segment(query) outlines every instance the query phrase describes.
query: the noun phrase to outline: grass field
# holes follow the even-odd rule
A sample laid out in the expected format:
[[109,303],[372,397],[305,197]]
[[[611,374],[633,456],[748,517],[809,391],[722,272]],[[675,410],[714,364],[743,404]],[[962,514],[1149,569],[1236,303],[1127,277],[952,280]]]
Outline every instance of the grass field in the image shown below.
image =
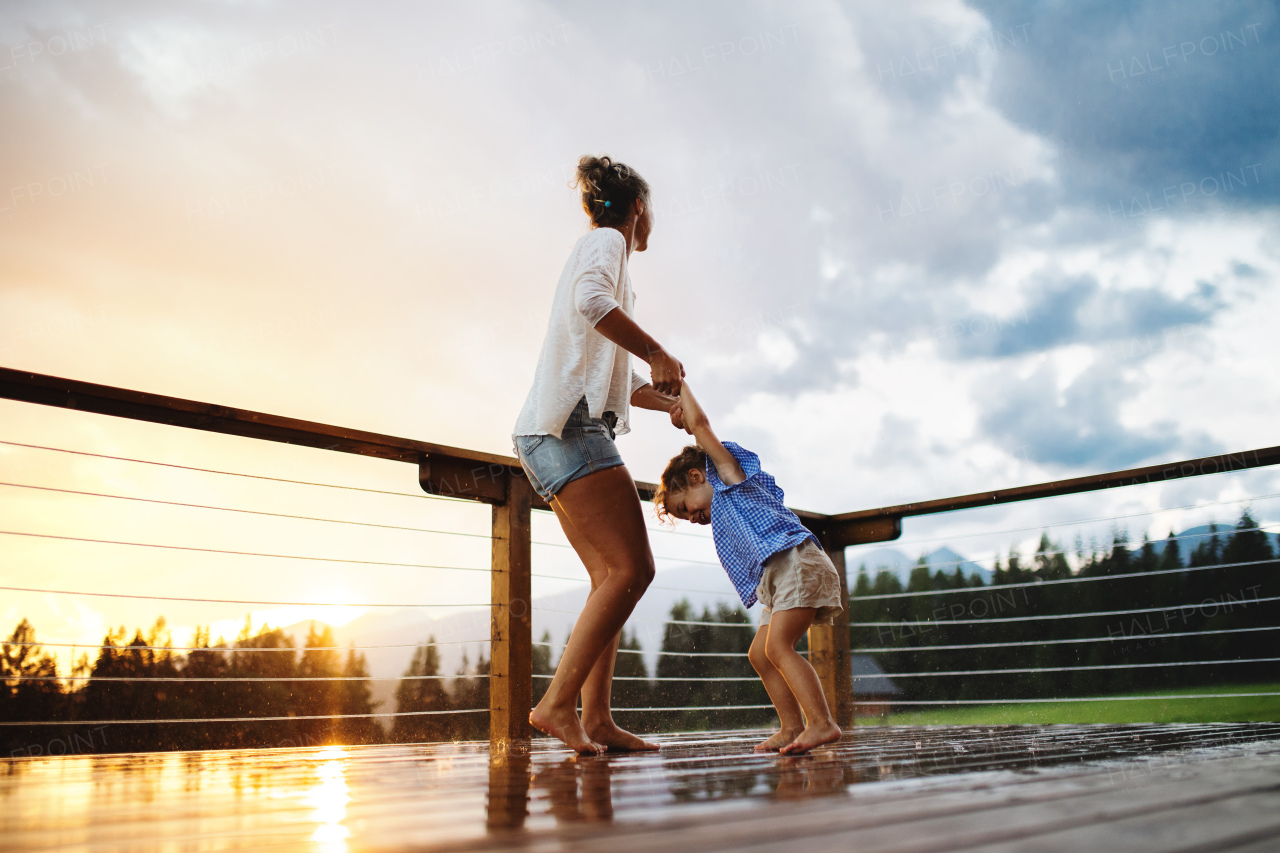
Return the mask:
[[[1280,721],[1280,696],[1250,697],[1227,697],[1220,698],[1121,700],[1103,698],[1088,702],[1057,702],[962,706],[895,713],[886,718],[858,719],[858,725],[930,725],[1096,723],[1180,722],[1185,723],[1267,721]],[[1151,691],[1126,695],[1160,696],[1213,695],[1237,693],[1280,693],[1280,684],[1270,683]]]

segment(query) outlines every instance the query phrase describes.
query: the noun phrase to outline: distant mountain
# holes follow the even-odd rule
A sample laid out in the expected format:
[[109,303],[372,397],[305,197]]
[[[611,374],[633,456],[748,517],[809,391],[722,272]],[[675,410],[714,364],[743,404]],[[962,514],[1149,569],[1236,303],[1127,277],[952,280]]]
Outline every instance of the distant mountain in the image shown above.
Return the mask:
[[[861,555],[848,566],[851,585],[856,579],[856,575],[864,566],[871,580],[881,571],[887,571],[893,574],[905,585],[918,561],[896,549],[890,548],[880,548]],[[950,574],[959,566],[966,577],[977,573],[985,583],[990,583],[993,573],[980,565],[967,559],[949,547],[944,546],[924,555],[932,574],[941,571]]]

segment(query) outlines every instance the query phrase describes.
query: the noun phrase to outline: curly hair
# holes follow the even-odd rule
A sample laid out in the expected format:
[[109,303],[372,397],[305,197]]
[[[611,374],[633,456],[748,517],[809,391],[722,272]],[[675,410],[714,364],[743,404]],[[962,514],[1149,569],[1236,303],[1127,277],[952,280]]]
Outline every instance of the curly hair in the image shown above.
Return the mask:
[[633,203],[638,198],[648,204],[650,193],[649,184],[636,172],[625,164],[613,160],[607,155],[599,157],[584,154],[579,161],[573,186],[581,188],[582,205],[596,227],[617,227],[625,223],[631,211]]
[[707,453],[695,445],[688,445],[678,455],[671,459],[662,473],[653,501],[658,519],[663,522],[674,523],[674,518],[667,509],[667,503],[674,496],[684,491],[689,486],[688,477],[690,472],[695,469],[706,471]]

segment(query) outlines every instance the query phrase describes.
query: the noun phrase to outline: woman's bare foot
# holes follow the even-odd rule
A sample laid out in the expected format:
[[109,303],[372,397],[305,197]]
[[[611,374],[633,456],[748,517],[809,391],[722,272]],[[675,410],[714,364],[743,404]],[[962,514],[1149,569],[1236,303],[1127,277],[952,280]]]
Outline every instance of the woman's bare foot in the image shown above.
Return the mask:
[[529,713],[529,722],[535,729],[560,740],[578,753],[599,754],[605,752],[607,747],[593,741],[589,738],[578,717],[576,711],[570,709],[564,712],[546,711],[540,705]]
[[796,740],[803,731],[803,727],[783,729],[754,747],[754,752],[778,752],[784,747]]
[[602,724],[594,724],[584,728],[593,742],[604,745],[609,751],[619,752],[626,751],[655,751],[661,749],[658,744],[646,741],[635,735],[622,729],[611,720]]
[[819,746],[839,740],[842,733],[840,729],[831,719],[817,724],[812,723],[793,741],[780,749],[780,753],[789,755],[802,754]]

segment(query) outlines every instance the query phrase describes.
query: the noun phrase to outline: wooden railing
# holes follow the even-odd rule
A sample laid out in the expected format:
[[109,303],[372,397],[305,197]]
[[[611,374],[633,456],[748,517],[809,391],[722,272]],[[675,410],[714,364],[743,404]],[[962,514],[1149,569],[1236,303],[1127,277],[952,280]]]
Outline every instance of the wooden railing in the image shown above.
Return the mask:
[[[490,725],[491,744],[501,748],[530,739],[528,718],[532,697],[531,548],[530,511],[551,509],[531,488],[516,458],[246,410],[0,367],[0,398],[417,464],[420,487],[429,494],[481,501],[492,506]],[[1280,462],[1280,446],[964,496],[834,515],[795,510],[803,523],[815,533],[840,573],[842,597],[848,599],[844,550],[847,546],[897,539],[905,517],[1272,465]],[[848,625],[814,626],[809,633],[810,658],[822,681],[827,698],[842,728],[852,724],[853,708]],[[654,484],[636,481],[641,498],[652,499]]]

